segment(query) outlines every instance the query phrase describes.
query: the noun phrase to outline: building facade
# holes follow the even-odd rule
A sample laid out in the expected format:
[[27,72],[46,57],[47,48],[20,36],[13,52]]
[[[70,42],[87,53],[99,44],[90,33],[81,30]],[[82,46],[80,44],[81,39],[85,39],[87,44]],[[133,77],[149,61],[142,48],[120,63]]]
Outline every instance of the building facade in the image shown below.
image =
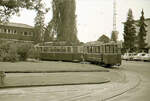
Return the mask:
[[34,40],[34,27],[29,25],[18,23],[8,23],[4,24],[0,24],[0,39],[5,40],[12,40],[16,41],[14,40],[18,41],[20,41],[33,42]]

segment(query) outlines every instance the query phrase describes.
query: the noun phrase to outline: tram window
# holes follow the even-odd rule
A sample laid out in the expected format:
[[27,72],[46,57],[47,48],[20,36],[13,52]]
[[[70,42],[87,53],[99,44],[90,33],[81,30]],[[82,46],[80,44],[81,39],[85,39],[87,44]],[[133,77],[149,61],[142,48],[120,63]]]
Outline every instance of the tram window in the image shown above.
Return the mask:
[[93,53],[93,47],[91,47],[91,53]]
[[44,47],[44,50],[42,51],[47,52],[47,47]]
[[60,52],[63,52],[63,47],[60,47]]
[[112,45],[112,53],[114,53],[114,45]]
[[99,53],[101,53],[101,46],[99,46]]
[[110,45],[108,45],[108,51],[110,54]]
[[93,52],[92,51],[92,47],[89,47],[89,53]]
[[118,46],[116,44],[116,51],[118,54]]
[[56,52],[59,52],[59,47],[56,47]]
[[92,51],[92,47],[89,47],[89,53],[93,52]]
[[114,45],[114,53],[117,53],[117,47],[118,46]]
[[69,47],[67,47],[67,52],[71,52],[71,48]]
[[9,28],[8,31],[9,34],[11,32]]
[[104,44],[103,48],[104,46],[104,53],[106,53],[106,46]]
[[7,29],[4,29],[4,32],[7,33]]
[[100,47],[102,54],[103,52],[103,46]]
[[110,53],[113,53],[113,47],[114,46],[110,45]]
[[54,48],[54,52],[56,52],[57,51],[55,46]]
[[51,47],[48,47],[48,52],[52,51],[51,50]]
[[53,50],[51,46],[50,48],[50,52],[53,52]]
[[96,49],[96,53],[99,53],[99,47],[97,45]]
[[14,34],[16,34],[16,32],[18,31],[14,30]]
[[99,46],[100,54],[102,51],[102,46]]
[[94,53],[98,52],[97,51],[95,46],[94,49]]
[[100,53],[100,46],[98,46],[97,49],[98,49],[98,53]]
[[121,48],[118,48],[118,53],[121,53]]
[[66,47],[63,47],[63,52],[66,52]]
[[92,47],[92,53],[95,53],[95,47]]
[[92,53],[95,53],[95,47],[92,47]]
[[95,53],[98,53],[98,49],[96,45],[95,49]]
[[105,53],[107,53],[107,49],[108,51],[107,46],[107,45],[105,45]]
[[88,46],[87,48],[87,52],[89,53],[90,52],[90,48]]
[[104,53],[106,53],[106,45],[104,45]]
[[93,53],[93,47],[91,47],[91,53]]
[[89,47],[85,47],[86,52],[89,53]]
[[43,47],[40,47],[41,52],[43,52]]
[[59,47],[56,47],[56,49],[57,51],[55,52],[59,52],[60,51]]
[[104,46],[106,47],[106,48],[105,52],[108,53],[109,53],[109,45]]
[[78,52],[78,48],[77,47],[73,47],[73,52],[77,53]]
[[98,49],[99,48],[95,47],[95,53],[98,53]]
[[59,48],[59,52],[61,52],[62,51],[60,46]]
[[94,53],[94,47],[92,47],[92,53]]

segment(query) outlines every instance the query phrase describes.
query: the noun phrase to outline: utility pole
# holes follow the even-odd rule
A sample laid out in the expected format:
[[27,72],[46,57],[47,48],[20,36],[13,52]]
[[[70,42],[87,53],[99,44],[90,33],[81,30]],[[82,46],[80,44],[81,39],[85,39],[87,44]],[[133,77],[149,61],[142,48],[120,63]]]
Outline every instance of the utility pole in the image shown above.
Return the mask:
[[116,24],[117,13],[116,8],[116,0],[113,0],[113,29],[111,37],[111,40],[117,42],[119,32],[117,31]]
[[116,31],[116,14],[117,16],[116,9],[116,0],[114,0],[113,3],[113,31]]

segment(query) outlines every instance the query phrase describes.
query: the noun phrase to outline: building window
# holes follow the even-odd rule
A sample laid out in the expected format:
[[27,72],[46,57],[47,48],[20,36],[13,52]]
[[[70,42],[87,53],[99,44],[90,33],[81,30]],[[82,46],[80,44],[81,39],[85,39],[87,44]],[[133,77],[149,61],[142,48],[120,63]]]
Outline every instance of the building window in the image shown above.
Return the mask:
[[28,35],[27,32],[24,32],[24,36],[27,36]]

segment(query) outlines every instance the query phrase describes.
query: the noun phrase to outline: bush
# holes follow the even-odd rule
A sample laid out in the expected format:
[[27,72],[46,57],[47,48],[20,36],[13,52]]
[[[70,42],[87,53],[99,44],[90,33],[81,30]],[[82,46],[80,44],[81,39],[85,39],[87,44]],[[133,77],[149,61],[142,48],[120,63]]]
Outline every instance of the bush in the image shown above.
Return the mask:
[[33,47],[29,50],[28,54],[29,58],[38,59],[39,59],[40,55],[39,57],[39,51]]
[[18,43],[8,42],[4,42],[6,43],[1,43],[0,46],[0,61],[9,61],[13,62],[21,60],[19,61],[25,61],[29,56],[29,50],[31,49],[32,45],[27,43]]
[[13,45],[10,45],[10,47],[8,51],[7,57],[7,61],[16,62],[14,61],[19,61],[19,55],[17,53],[17,46],[15,44],[11,44]]
[[15,43],[5,42],[7,43],[2,43],[0,46],[0,61],[9,61],[13,62],[18,61],[18,57],[17,50],[16,51],[17,47]]
[[30,48],[31,50],[32,45],[27,43],[21,43],[23,44],[18,44],[17,51],[17,52],[19,56],[19,60],[24,61],[26,61],[27,57],[28,59],[29,53],[28,55]]

